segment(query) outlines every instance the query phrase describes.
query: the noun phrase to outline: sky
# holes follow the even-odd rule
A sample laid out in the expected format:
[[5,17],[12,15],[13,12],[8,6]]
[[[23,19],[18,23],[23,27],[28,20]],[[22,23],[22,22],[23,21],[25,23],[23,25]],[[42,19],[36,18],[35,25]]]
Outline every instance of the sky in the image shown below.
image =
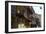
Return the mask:
[[41,14],[42,10],[42,7],[38,6],[33,6],[33,8],[35,12],[35,13],[40,14]]

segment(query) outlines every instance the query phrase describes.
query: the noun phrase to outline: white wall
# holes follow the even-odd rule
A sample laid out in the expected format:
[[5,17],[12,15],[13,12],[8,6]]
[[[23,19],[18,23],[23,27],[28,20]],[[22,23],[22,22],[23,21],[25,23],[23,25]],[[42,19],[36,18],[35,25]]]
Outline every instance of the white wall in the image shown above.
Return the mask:
[[[0,34],[5,34],[4,32],[5,32],[5,0],[0,0]],[[27,33],[18,33],[18,34],[46,34],[46,31],[43,32],[27,32]],[[19,1],[28,1],[28,2],[42,2],[43,3],[43,2],[46,3],[46,2],[45,2],[46,0],[19,0]],[[18,0],[15,0],[18,1]],[[46,13],[46,10],[45,13]],[[46,5],[46,4],[45,5]],[[45,7],[46,8],[46,7]],[[45,15],[46,15],[46,14]],[[46,17],[46,16],[45,16]],[[46,19],[46,18],[45,19]],[[45,22],[46,23],[46,22]],[[12,34],[13,34],[13,33]],[[15,34],[15,33],[14,34]]]

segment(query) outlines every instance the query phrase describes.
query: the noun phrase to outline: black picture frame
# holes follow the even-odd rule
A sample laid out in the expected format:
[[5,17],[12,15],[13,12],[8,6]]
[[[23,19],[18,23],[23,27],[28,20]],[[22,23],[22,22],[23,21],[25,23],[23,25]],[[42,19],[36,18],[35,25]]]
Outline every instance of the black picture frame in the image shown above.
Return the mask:
[[[15,33],[26,32],[36,32],[45,31],[45,3],[35,2],[28,2],[16,1],[5,1],[5,33]],[[43,4],[44,6],[44,26],[43,24],[44,28],[43,30],[38,30],[26,31],[22,31],[10,32],[8,30],[8,4],[9,2],[14,3],[27,3],[31,4],[29,3],[34,4]]]

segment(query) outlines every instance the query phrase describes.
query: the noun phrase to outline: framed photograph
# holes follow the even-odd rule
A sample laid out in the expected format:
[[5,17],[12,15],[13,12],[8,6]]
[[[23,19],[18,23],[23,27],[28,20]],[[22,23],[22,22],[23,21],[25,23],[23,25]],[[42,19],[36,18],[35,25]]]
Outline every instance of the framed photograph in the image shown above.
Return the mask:
[[8,33],[12,33],[25,32],[34,32],[41,31],[45,31],[45,3],[32,2],[26,2],[14,1],[5,1],[5,32]]

